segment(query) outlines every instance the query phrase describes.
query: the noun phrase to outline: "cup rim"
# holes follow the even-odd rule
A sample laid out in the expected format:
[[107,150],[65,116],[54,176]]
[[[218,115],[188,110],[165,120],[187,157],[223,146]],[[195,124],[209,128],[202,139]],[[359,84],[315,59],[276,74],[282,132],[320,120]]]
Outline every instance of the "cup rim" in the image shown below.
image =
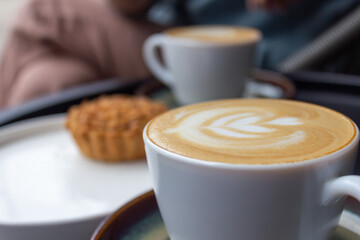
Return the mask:
[[200,159],[185,156],[177,153],[171,152],[159,146],[152,141],[147,135],[147,129],[150,122],[146,125],[143,131],[143,138],[145,145],[147,144],[160,153],[168,157],[173,161],[180,163],[183,163],[201,167],[205,167],[217,169],[232,170],[245,170],[249,171],[264,170],[270,170],[291,169],[304,167],[308,167],[322,162],[331,161],[341,155],[345,154],[353,149],[359,142],[360,135],[358,127],[353,120],[342,114],[345,117],[353,124],[356,133],[352,140],[347,145],[340,149],[336,151],[326,155],[312,159],[295,162],[287,163],[258,164],[245,164],[241,163],[237,164],[218,162],[208,161]]
[[[258,43],[262,38],[262,34],[260,30],[252,27],[232,25],[210,24],[208,25],[201,25],[181,26],[173,27],[169,28],[161,33],[165,38],[176,44],[183,45],[188,47],[192,46],[197,47],[228,47],[241,46],[245,46]],[[255,37],[248,40],[241,41],[237,42],[230,42],[226,43],[212,42],[199,41],[187,38],[176,37],[171,35],[167,33],[168,31],[176,29],[197,28],[209,28],[211,27],[215,27],[234,28],[238,29],[249,30],[255,33]]]

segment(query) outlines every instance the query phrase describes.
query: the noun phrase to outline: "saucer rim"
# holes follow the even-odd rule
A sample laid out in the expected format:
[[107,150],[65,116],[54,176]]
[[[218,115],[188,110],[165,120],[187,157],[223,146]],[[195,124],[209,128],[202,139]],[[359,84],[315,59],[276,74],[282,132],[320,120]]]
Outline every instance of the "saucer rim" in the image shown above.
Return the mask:
[[151,202],[154,198],[155,200],[155,206],[152,206],[148,207],[150,208],[154,207],[154,211],[156,209],[156,205],[157,205],[155,194],[153,190],[151,190],[147,192],[138,196],[131,200],[127,203],[122,206],[112,214],[105,218],[98,226],[95,230],[90,240],[101,240],[105,231],[107,231],[108,227],[114,223],[115,223],[119,216],[126,214],[126,212],[130,211],[135,208],[138,204],[145,202]]
[[[39,134],[61,128],[65,124],[66,113],[60,113],[58,114],[54,114],[42,116],[24,120],[9,124],[0,128],[0,148],[8,143],[15,142],[25,136],[26,137],[32,136],[34,133]],[[74,216],[65,218],[45,220],[31,221],[31,220],[15,222],[0,220],[0,228],[42,228],[64,226],[95,221],[100,222],[117,210],[121,205],[112,209],[107,209],[109,210],[97,213],[79,216]],[[123,202],[124,204],[141,194],[148,192],[151,188],[146,187],[136,195]],[[141,160],[145,160],[145,158]]]

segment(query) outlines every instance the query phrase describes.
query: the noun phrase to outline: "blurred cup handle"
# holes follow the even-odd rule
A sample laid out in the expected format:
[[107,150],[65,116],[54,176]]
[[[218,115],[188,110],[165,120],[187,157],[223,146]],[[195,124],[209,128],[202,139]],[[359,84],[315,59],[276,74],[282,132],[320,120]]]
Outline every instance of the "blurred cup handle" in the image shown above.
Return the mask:
[[256,83],[260,84],[264,83],[279,87],[283,91],[284,95],[283,98],[290,99],[294,98],[295,96],[295,92],[296,90],[294,85],[288,78],[281,74],[276,72],[266,70],[258,69],[253,69],[251,72],[251,76],[255,81]]
[[360,202],[360,176],[350,175],[348,176],[343,176],[330,181],[326,183],[323,192],[322,197],[322,201],[324,205],[327,205],[339,198],[343,196],[350,196],[356,199]]
[[143,48],[143,54],[145,62],[149,68],[150,70],[157,78],[170,87],[173,85],[173,76],[169,70],[161,63],[157,50],[159,47],[159,49],[163,48],[164,42],[164,38],[163,34],[155,34],[151,36],[145,41]]

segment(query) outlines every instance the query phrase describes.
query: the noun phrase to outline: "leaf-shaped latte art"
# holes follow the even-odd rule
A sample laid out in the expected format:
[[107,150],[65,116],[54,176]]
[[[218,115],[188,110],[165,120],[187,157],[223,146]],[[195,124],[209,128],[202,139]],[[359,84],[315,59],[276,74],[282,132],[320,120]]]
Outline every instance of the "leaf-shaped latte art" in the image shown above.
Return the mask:
[[150,126],[149,134],[164,148],[183,155],[211,161],[220,161],[233,163],[268,164],[266,163],[300,161],[324,155],[332,152],[346,144],[354,133],[354,127],[342,115],[308,104],[293,101],[235,100],[225,100],[206,104],[202,104],[180,108],[170,113]]
[[277,118],[266,123],[269,123],[267,124],[280,125],[288,125],[286,126],[294,125],[298,125],[303,123],[301,122],[300,122],[298,118],[292,117],[279,117],[281,118]]
[[[170,134],[177,133],[181,138],[193,143],[214,148],[220,147],[234,150],[238,150],[244,148],[254,148],[254,146],[244,143],[236,143],[229,141],[234,139],[243,140],[257,139],[262,141],[256,144],[255,148],[259,149],[278,148],[297,143],[303,140],[306,134],[301,131],[293,131],[281,133],[283,127],[287,125],[301,124],[298,118],[290,117],[277,117],[271,112],[261,114],[254,112],[250,112],[234,113],[234,109],[217,109],[215,110],[207,110],[191,113],[188,117],[185,113],[181,113],[182,118],[177,117],[177,128],[167,129],[166,133]],[[280,131],[275,135],[268,135],[276,131]],[[267,127],[272,124],[272,128]]]
[[243,138],[254,138],[259,136],[252,134],[248,134],[235,131],[232,129],[231,128],[229,129],[222,127],[204,127],[207,129],[211,130],[215,133],[219,135],[228,136],[228,137]]
[[[248,132],[256,132],[260,133],[265,132],[271,132],[275,130],[276,129],[271,129],[258,125],[254,125],[257,123],[255,122],[251,122],[243,121],[243,119],[239,119],[232,122],[222,126],[220,127],[224,127],[232,129],[237,130]],[[256,119],[260,119],[261,118],[256,117]],[[252,118],[255,119],[255,117]],[[254,123],[252,124],[249,123]]]
[[253,114],[249,113],[240,113],[242,114],[237,114],[226,116],[220,118],[215,120],[212,124],[214,126],[222,126],[227,123],[233,120],[236,120],[238,118],[245,117]]
[[[267,114],[267,116],[259,116],[255,113],[250,112],[248,113],[244,113],[229,115],[218,117],[213,113],[209,112],[208,116],[215,119],[208,125],[194,125],[199,117],[193,116],[195,117],[189,118],[194,120],[191,125],[190,122],[184,124],[180,124],[179,127],[167,130],[167,133],[171,133],[184,131],[186,128],[201,129],[206,129],[211,130],[216,134],[230,137],[243,138],[248,138],[261,137],[260,133],[267,133],[271,132],[276,131],[276,128],[269,128],[263,125],[269,124],[276,125],[297,125],[302,124],[297,118],[291,117],[286,117],[276,118],[272,120],[268,121],[264,123],[262,120],[272,114]],[[210,120],[201,116],[203,121]],[[259,133],[256,135],[248,133]]]

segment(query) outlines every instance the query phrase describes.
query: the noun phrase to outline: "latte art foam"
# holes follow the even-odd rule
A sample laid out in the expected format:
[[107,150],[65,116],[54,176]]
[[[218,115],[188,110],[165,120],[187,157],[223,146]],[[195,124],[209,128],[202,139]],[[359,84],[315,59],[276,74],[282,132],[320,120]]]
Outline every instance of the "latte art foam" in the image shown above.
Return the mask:
[[147,135],[157,145],[172,152],[189,157],[210,161],[231,163],[254,164],[267,164],[303,161],[327,155],[344,147],[355,137],[355,127],[349,119],[337,112],[315,105],[293,101],[251,99],[253,100],[227,100],[210,102],[183,107],[164,114],[154,119],[149,125]]
[[219,43],[225,44],[230,43],[236,43],[253,42],[258,40],[261,36],[260,32],[254,29],[250,28],[241,27],[223,26],[192,26],[188,27],[182,27],[172,28],[164,32],[168,35],[173,37],[202,42]]

